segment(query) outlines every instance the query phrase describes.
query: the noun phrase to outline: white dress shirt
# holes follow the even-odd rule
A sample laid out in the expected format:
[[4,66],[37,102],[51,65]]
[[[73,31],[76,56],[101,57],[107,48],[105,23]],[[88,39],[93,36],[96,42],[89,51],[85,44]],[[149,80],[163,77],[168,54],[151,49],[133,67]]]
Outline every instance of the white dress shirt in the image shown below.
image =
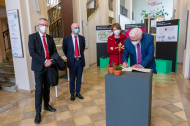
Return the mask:
[[[74,51],[75,53],[75,34],[74,36],[71,32],[72,39],[73,41]],[[81,57],[80,52],[80,51],[79,38],[77,34],[77,40],[79,51],[79,56],[77,57]],[[77,58],[75,55],[75,54],[74,52],[74,57]]]
[[[44,35],[43,34],[39,32],[42,44],[44,49],[45,57],[46,59],[46,53],[44,44],[43,40],[43,36],[46,36],[45,37],[45,38],[47,46],[48,47],[47,39],[46,34]],[[47,58],[45,62],[46,64],[47,60]],[[49,50],[48,49],[48,51],[49,51]]]

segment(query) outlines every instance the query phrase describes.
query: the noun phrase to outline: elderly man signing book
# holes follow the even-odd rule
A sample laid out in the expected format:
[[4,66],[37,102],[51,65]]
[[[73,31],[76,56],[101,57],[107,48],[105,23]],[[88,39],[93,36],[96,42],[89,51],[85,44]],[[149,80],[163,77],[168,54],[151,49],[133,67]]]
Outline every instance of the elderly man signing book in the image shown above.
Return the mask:
[[124,51],[122,59],[124,69],[128,67],[128,60],[129,54],[131,57],[130,61],[131,67],[132,68],[136,68],[140,69],[141,68],[145,68],[152,69],[155,74],[157,73],[156,68],[155,60],[154,55],[154,38],[152,35],[144,33],[141,32],[143,31],[139,28],[135,28],[131,30],[129,34],[129,38],[124,41]]

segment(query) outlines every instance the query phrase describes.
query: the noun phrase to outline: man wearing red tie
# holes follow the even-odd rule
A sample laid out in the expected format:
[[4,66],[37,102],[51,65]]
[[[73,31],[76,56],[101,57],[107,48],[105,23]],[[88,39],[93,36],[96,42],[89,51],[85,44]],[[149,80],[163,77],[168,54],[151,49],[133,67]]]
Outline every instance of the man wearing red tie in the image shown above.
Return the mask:
[[34,72],[35,76],[35,81],[36,83],[35,88],[36,86],[35,95],[35,102],[36,116],[34,121],[37,125],[38,124],[41,122],[41,114],[42,98],[43,96],[44,102],[44,110],[48,110],[49,111],[54,112],[57,110],[52,107],[49,104],[50,96],[49,98],[50,92],[50,84],[48,78],[47,72],[47,68],[51,66],[52,64],[51,60],[52,61],[51,57],[54,55],[57,55],[57,52],[56,47],[54,41],[52,37],[46,34],[47,29],[48,27],[48,23],[47,19],[43,18],[41,18],[40,20],[39,18],[39,23],[38,28],[39,26],[39,32],[29,35],[29,42],[28,44],[30,56],[32,57],[32,64],[31,68]]
[[[63,51],[65,55],[67,58],[67,65],[69,69],[70,77],[70,92],[71,96],[70,100],[73,101],[75,100],[75,96],[74,95],[76,91],[76,96],[77,97],[80,99],[84,99],[84,97],[80,94],[81,82],[82,75],[83,71],[83,67],[85,67],[84,51],[85,49],[85,38],[82,36],[78,35],[78,34],[80,31],[79,25],[77,23],[73,23],[71,26],[71,29],[72,33],[68,36],[64,37],[63,42]],[[75,89],[75,77],[77,78],[76,81],[76,90]]]

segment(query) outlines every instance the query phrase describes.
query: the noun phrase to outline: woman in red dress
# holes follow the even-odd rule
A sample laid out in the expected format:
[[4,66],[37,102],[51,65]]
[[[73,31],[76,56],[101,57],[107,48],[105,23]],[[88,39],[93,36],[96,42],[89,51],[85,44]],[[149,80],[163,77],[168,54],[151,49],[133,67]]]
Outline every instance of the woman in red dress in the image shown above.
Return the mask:
[[110,53],[109,62],[110,65],[112,62],[115,63],[116,67],[117,66],[120,64],[122,64],[122,58],[124,50],[125,49],[121,49],[120,53],[118,48],[117,48],[120,43],[122,48],[123,46],[124,48],[124,40],[127,39],[127,36],[123,35],[121,32],[121,27],[119,23],[114,23],[111,28],[111,30],[113,33],[112,35],[108,37],[107,46],[107,52]]

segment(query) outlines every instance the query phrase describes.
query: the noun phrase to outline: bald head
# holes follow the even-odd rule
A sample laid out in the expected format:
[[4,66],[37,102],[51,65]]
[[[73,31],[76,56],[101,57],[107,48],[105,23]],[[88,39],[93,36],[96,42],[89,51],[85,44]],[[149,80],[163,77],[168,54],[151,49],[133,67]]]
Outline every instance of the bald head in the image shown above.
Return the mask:
[[79,27],[78,23],[73,23],[71,26],[71,28],[75,27]]
[[79,23],[73,23],[71,26],[71,30],[73,35],[77,35],[74,33],[74,29],[80,29],[79,25],[77,24]]

